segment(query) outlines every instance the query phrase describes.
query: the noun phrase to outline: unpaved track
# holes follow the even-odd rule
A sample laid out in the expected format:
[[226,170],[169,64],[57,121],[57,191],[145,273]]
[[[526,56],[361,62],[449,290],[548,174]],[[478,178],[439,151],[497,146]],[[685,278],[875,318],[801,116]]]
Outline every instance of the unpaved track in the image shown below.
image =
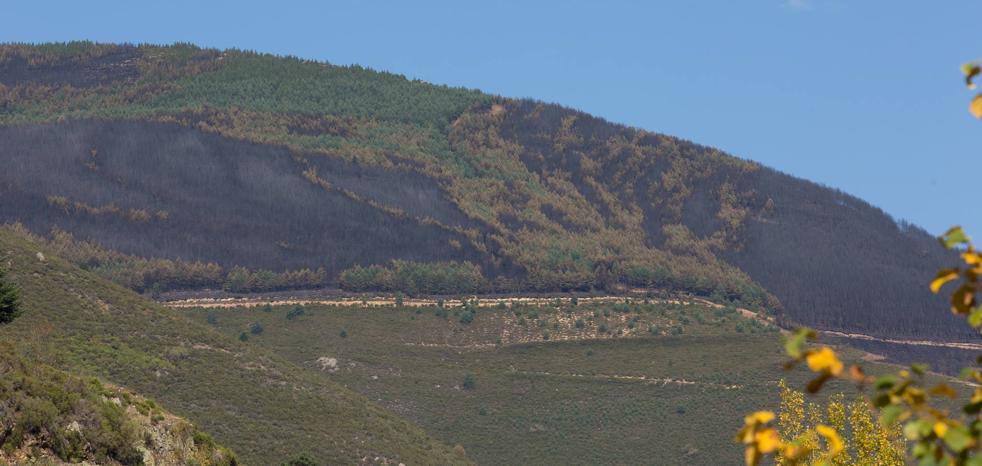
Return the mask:
[[[176,308],[221,308],[261,306],[267,304],[276,305],[308,305],[351,306],[392,306],[396,304],[395,297],[351,297],[324,299],[320,298],[278,298],[268,299],[246,298],[226,298],[214,299],[210,298],[192,299],[162,302],[166,306]],[[555,303],[557,299],[565,303],[569,302],[570,296],[538,297],[517,297],[483,298],[479,297],[447,299],[442,300],[444,306],[452,307],[462,305],[465,301],[471,303],[477,302],[478,307],[492,307],[502,303],[519,303],[533,305],[546,305]],[[595,296],[591,297],[577,297],[578,303],[617,303],[630,299],[634,302],[639,302],[644,298],[634,298],[622,296]],[[416,307],[437,306],[441,301],[437,299],[405,298],[402,303],[403,306]],[[651,300],[655,302],[665,302],[679,304],[685,302],[678,300]],[[707,301],[694,300],[690,302],[718,306]]]
[[[370,297],[308,298],[275,298],[271,299],[249,298],[201,298],[162,302],[165,306],[175,308],[219,308],[252,307],[270,304],[275,306],[284,305],[370,306],[375,307],[394,306],[397,298],[382,296]],[[820,334],[834,337],[886,343],[982,351],[982,343],[882,338],[864,334],[827,330],[819,330]],[[466,301],[472,303],[476,302],[479,307],[493,307],[503,303],[519,303],[533,305],[549,305],[559,300],[568,304],[571,297],[567,296],[540,296],[530,297],[520,296],[485,298],[479,297],[448,299],[442,300],[444,306],[452,307],[462,305]],[[619,296],[603,296],[577,297],[579,303],[621,303],[628,299],[634,302],[640,302],[644,297]],[[721,309],[723,305],[699,298],[692,298],[685,300],[649,300],[653,302],[679,304],[700,304]],[[405,298],[401,305],[411,307],[438,306],[440,299]],[[774,325],[774,318],[743,308],[737,308],[738,312],[745,317]],[[782,333],[788,332],[782,328]]]

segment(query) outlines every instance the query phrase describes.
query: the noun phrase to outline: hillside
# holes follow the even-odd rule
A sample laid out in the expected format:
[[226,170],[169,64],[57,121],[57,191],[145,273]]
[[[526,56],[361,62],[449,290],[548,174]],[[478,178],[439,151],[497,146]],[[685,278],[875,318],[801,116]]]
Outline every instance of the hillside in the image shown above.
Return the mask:
[[76,464],[80,462],[109,465],[128,465],[132,464],[163,465],[196,464],[204,466],[237,465],[238,461],[234,455],[187,421],[161,410],[156,403],[124,389],[104,385],[95,379],[84,379],[41,364],[36,364],[16,355],[7,343],[0,346],[0,413],[4,413],[0,441],[0,464]]
[[352,290],[397,290],[412,294],[539,291],[640,288],[694,294],[780,313],[782,321],[883,336],[979,339],[947,313],[943,301],[931,295],[925,284],[949,259],[926,232],[893,219],[859,199],[687,141],[613,123],[552,104],[506,98],[430,84],[372,70],[231,50],[209,50],[181,44],[167,47],[74,43],[0,46],[0,157],[6,164],[0,175],[0,220],[21,222],[34,233],[47,236],[72,261],[141,291],[214,287],[248,291],[337,285]]
[[[649,300],[559,300],[534,303],[518,299],[503,299],[496,303],[379,304],[250,306],[175,309],[230,336],[246,334],[249,343],[270,349],[312,373],[344,384],[410,420],[447,444],[460,444],[479,465],[593,465],[597,464],[742,465],[742,447],[729,441],[749,410],[778,408],[778,381],[785,378],[791,386],[804,387],[810,374],[805,370],[783,371],[785,359],[775,327],[746,317],[731,307]],[[864,365],[872,374],[890,369],[868,360]],[[850,398],[855,391],[838,383],[832,390],[841,390]],[[864,355],[843,348],[844,357],[858,358]]]
[[23,316],[0,328],[0,340],[12,343],[16,351],[46,364],[88,377],[93,376],[156,400],[165,409],[192,422],[235,451],[246,464],[277,464],[306,452],[324,464],[399,464],[460,464],[468,461],[414,426],[334,382],[311,374],[270,352],[223,335],[178,315],[132,292],[71,265],[7,229],[0,229],[0,258],[9,279],[21,289]]

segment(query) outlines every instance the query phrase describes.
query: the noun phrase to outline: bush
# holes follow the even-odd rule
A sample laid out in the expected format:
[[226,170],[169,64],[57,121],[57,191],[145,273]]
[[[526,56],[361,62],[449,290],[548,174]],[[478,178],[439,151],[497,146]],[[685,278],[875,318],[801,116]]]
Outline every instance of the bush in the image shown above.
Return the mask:
[[476,388],[476,375],[470,372],[465,375],[462,383],[462,387],[466,390],[472,390]]
[[585,326],[585,321],[581,318],[580,318],[575,321],[575,327],[579,329],[583,329]]
[[286,315],[286,320],[293,320],[299,317],[304,315],[305,313],[303,306],[297,305],[292,308]]
[[247,341],[249,338],[248,334],[245,332],[241,332],[239,336],[239,340],[243,342]]
[[292,459],[285,463],[283,463],[283,466],[319,466],[313,459],[308,456],[304,454]]
[[460,323],[464,324],[468,324],[472,323],[475,316],[474,312],[470,310],[463,312],[459,319]]
[[339,335],[341,338],[345,338],[349,335],[348,334],[345,329],[341,329],[339,333]]
[[258,335],[262,333],[263,333],[264,329],[262,325],[258,322],[253,322],[250,326],[250,332],[254,335]]

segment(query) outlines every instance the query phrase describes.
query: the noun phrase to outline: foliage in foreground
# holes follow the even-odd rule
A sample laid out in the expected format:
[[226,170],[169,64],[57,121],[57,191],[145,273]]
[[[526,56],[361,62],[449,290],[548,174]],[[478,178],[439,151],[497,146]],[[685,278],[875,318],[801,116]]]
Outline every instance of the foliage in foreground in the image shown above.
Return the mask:
[[[861,366],[853,365],[847,369],[835,351],[827,346],[806,346],[806,342],[816,339],[816,332],[804,327],[786,340],[785,349],[791,359],[789,367],[803,362],[816,376],[807,386],[808,392],[817,393],[827,381],[838,378],[854,382],[861,390],[870,385],[873,389],[868,399],[878,410],[880,425],[887,429],[898,423],[903,425],[903,435],[913,444],[908,453],[922,465],[982,466],[982,455],[978,454],[982,445],[982,386],[976,385],[970,397],[962,406],[961,413],[953,413],[938,404],[939,398],[957,399],[958,395],[955,389],[945,383],[928,384],[925,379],[928,365],[916,364],[907,369],[875,378],[866,375]],[[823,439],[823,442],[804,442],[783,438],[772,425],[775,415],[768,411],[758,411],[747,417],[736,439],[746,445],[746,463],[755,466],[765,455],[773,455],[783,464],[791,465],[804,463],[828,465],[835,464],[845,448],[840,429],[822,424],[807,429],[802,435]],[[958,250],[964,265],[940,271],[929,286],[937,294],[946,283],[961,281],[949,299],[952,312],[967,319],[970,326],[977,329],[982,325],[982,302],[977,297],[982,288],[982,255],[960,227],[953,227],[940,238],[945,248]],[[982,369],[971,367],[963,370],[960,377],[976,384],[982,383]]]

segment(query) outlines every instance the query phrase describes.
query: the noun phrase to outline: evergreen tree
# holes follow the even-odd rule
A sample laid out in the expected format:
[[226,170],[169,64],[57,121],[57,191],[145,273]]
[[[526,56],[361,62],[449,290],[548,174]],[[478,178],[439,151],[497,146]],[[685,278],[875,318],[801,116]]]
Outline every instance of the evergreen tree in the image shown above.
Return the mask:
[[19,294],[17,288],[7,280],[3,269],[0,267],[0,324],[9,323],[20,315],[21,311],[19,307]]

